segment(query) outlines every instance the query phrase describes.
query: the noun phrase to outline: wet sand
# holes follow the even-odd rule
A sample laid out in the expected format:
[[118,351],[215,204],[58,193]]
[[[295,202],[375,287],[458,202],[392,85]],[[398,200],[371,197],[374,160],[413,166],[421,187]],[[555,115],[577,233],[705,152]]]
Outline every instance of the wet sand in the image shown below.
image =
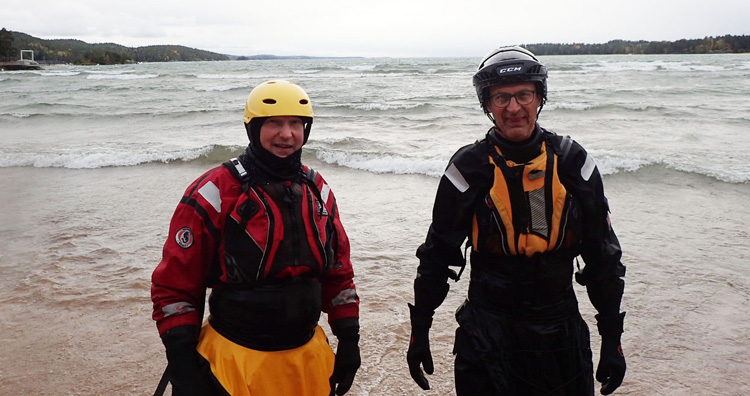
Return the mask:
[[[208,167],[193,163],[82,170],[43,168],[0,168],[0,200],[5,208],[0,214],[0,386],[0,395],[152,395],[167,362],[151,316],[150,275],[159,259],[169,220],[185,187]],[[652,167],[640,171],[609,176],[604,180],[612,209],[612,220],[625,252],[624,261],[628,268],[623,309],[628,311],[623,342],[629,370],[618,395],[741,395],[750,392],[748,355],[750,351],[750,270],[748,264],[750,209],[746,206],[750,185],[721,183],[705,177]],[[351,240],[361,306],[363,364],[349,395],[451,395],[453,384],[451,347],[455,325],[452,312],[464,297],[468,283],[468,270],[437,312],[431,338],[436,373],[429,377],[433,390],[424,393],[410,379],[405,361],[409,327],[406,303],[412,301],[412,283],[417,263],[414,252],[427,231],[437,179],[421,176],[375,175],[312,161],[336,192],[344,224]],[[581,287],[577,288],[582,312],[592,328],[594,313]],[[594,335],[591,345],[598,351],[598,337]]]

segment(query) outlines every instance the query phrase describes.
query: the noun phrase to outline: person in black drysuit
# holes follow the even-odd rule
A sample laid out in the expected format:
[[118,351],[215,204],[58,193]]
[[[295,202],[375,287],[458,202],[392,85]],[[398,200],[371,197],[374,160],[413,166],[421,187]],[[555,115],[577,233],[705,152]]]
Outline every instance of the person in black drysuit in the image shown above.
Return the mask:
[[595,378],[602,383],[601,394],[611,394],[623,382],[626,366],[621,346],[624,315],[620,308],[624,287],[620,245],[609,221],[609,208],[600,174],[592,158],[577,142],[540,127],[536,120],[547,98],[547,69],[531,52],[517,46],[495,49],[481,61],[473,80],[480,102],[493,125],[482,140],[460,149],[451,159],[439,183],[431,223],[425,242],[416,251],[420,261],[414,285],[415,301],[410,305],[411,339],[406,357],[411,376],[421,388],[430,389],[425,373],[432,374],[434,369],[429,343],[429,331],[435,309],[441,305],[449,290],[448,278],[458,280],[460,274],[449,267],[464,268],[463,243],[470,249],[471,270],[468,297],[456,312],[455,381],[457,395],[565,395],[594,395],[594,374],[588,327],[580,314],[572,283],[576,259],[580,254],[586,266],[575,274],[575,279],[587,289],[588,296],[596,311],[597,329],[602,338],[600,356]]

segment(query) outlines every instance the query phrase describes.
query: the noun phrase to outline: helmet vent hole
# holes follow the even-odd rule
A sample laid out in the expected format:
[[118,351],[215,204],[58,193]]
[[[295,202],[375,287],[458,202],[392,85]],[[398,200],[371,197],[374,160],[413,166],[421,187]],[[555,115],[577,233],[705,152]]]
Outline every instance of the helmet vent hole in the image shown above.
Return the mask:
[[308,100],[304,99],[302,99],[298,102],[303,105],[307,105],[308,104]]
[[276,100],[275,99],[267,98],[269,99],[265,99],[264,98],[263,103],[268,104],[276,104]]

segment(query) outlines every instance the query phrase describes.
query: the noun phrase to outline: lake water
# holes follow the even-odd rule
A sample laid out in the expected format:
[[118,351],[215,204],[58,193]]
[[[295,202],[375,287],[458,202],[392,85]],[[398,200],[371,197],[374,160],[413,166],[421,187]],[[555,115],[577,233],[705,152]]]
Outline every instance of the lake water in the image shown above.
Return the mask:
[[[0,72],[0,275],[0,395],[152,394],[167,362],[151,316],[150,275],[159,260],[173,210],[189,183],[208,169],[241,152],[247,141],[242,124],[244,100],[254,85],[276,77],[296,81],[310,94],[317,117],[302,160],[322,173],[336,193],[343,223],[349,234],[361,306],[363,364],[349,395],[453,395],[452,344],[455,323],[452,313],[466,295],[468,275],[451,286],[449,297],[437,311],[431,338],[436,367],[431,391],[423,392],[410,379],[405,359],[409,330],[407,303],[413,300],[412,284],[418,262],[414,254],[426,234],[437,182],[450,156],[460,147],[482,137],[491,125],[479,107],[470,80],[479,58],[354,58],[271,61],[188,62],[84,67],[59,64],[40,71]],[[594,157],[603,175],[614,226],[622,245],[627,273],[623,309],[627,311],[623,345],[629,367],[624,383],[616,395],[741,395],[749,393],[750,271],[748,259],[750,212],[750,54],[717,55],[611,56],[550,56],[540,58],[549,67],[549,100],[540,117],[541,126],[577,139]],[[594,313],[583,288],[577,287],[581,309],[591,327]]]

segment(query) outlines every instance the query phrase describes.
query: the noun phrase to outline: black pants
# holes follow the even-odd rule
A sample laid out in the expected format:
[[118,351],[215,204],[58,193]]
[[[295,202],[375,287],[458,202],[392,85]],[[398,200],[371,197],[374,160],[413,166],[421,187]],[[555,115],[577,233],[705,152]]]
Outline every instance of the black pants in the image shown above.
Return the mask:
[[465,330],[459,327],[456,332],[456,337],[454,349],[455,359],[454,371],[455,377],[455,384],[457,396],[496,396],[497,392],[493,384],[489,373],[485,364],[481,362],[476,352],[471,345]]
[[468,312],[473,317],[463,321],[469,328],[461,327],[457,329],[454,349],[455,359],[455,381],[457,396],[585,396],[594,394],[593,370],[588,329],[580,315],[550,324],[530,324],[486,315],[482,313]]

